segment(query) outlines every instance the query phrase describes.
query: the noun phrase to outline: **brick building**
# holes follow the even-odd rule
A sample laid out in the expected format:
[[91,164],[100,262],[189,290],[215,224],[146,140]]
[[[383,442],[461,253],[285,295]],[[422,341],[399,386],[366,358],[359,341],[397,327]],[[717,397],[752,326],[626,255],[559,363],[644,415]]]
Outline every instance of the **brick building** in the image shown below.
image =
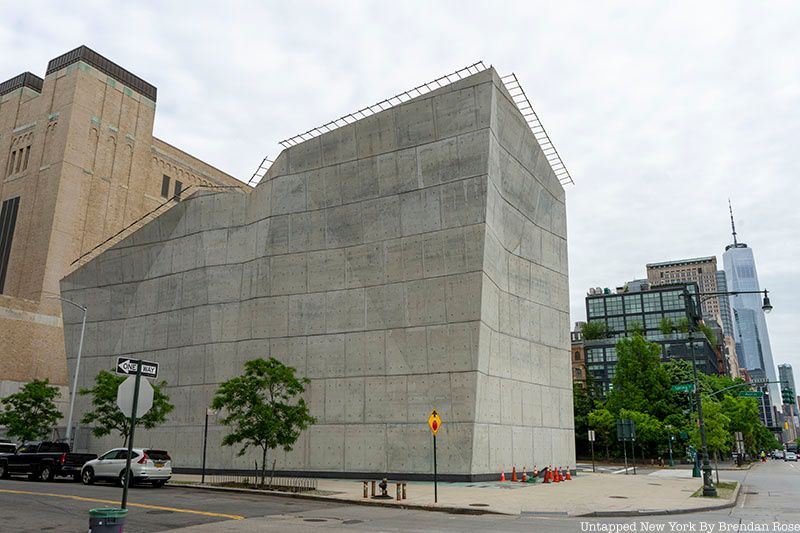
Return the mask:
[[0,332],[0,397],[15,391],[19,384],[35,378],[49,378],[53,384],[67,384],[67,374],[60,302],[48,297],[59,294],[59,280],[88,258],[124,236],[129,225],[132,232],[145,214],[178,201],[180,194],[202,187],[250,189],[240,181],[187,153],[153,136],[157,88],[83,45],[50,61],[44,79],[27,71],[0,84]]

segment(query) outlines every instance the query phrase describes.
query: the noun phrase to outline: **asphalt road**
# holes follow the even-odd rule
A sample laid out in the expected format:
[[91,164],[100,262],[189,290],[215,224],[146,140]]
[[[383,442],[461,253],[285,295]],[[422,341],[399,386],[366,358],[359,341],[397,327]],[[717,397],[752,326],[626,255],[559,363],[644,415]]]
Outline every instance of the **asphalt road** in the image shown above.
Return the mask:
[[[187,528],[185,532],[244,531],[306,531],[320,529],[363,532],[370,531],[497,531],[506,532],[532,531],[575,532],[591,530],[591,526],[633,524],[633,531],[644,531],[645,522],[659,532],[658,525],[664,525],[662,531],[720,531],[719,523],[744,527],[750,524],[764,524],[771,532],[773,522],[793,526],[800,532],[800,464],[771,461],[743,472],[721,472],[722,478],[742,480],[744,489],[735,509],[686,515],[603,519],[536,516],[509,517],[488,515],[472,516],[341,504],[280,497],[209,492],[175,486],[156,489],[145,487],[131,489],[129,500],[132,504],[126,532],[151,532]],[[88,509],[110,505],[96,500],[119,500],[121,489],[108,485],[85,486],[68,482],[43,483],[20,480],[0,480],[0,531],[31,531],[86,532],[88,523]],[[701,528],[703,524],[716,526],[713,530]],[[36,492],[33,496],[19,491]],[[234,516],[246,518],[237,521]]]

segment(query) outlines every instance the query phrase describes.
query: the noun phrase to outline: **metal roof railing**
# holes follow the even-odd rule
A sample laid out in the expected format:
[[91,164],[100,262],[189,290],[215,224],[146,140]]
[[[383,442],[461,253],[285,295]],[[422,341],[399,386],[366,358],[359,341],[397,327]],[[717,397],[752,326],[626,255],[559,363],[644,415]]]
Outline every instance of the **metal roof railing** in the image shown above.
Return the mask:
[[473,64],[406,91],[354,112],[307,131],[279,142],[282,147],[287,148],[352,123],[433,91],[454,82],[482,71],[487,68],[481,60]]
[[571,176],[529,100],[516,75],[512,73],[501,78],[512,99],[525,119],[538,142],[556,176],[562,185],[575,184]]

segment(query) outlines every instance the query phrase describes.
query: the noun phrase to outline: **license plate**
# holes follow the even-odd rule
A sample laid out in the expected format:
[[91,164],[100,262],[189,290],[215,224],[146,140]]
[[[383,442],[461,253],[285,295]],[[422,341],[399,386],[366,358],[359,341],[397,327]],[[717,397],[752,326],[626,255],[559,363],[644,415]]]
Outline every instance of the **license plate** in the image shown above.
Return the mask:
[[155,465],[158,468],[163,468],[165,463],[161,462],[156,462]]

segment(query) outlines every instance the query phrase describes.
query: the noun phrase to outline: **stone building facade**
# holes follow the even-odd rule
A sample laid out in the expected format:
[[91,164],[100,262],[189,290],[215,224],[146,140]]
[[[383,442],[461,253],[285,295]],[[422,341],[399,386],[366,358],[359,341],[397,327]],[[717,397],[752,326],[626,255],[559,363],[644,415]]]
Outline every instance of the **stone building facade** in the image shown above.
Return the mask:
[[[153,136],[157,88],[84,46],[50,60],[44,80],[29,72],[0,83],[0,303],[0,397],[15,391],[21,383],[37,378],[49,378],[52,383],[64,385],[68,380],[61,315],[61,303],[47,296],[59,295],[59,280],[70,272],[76,259],[104,243],[115,242],[115,235],[180,192],[188,194],[199,186],[249,188],[231,176]],[[65,313],[83,316],[79,309],[66,306]]]
[[[444,420],[439,436],[439,473],[449,479],[488,479],[513,466],[574,465],[575,460],[569,334],[565,192],[523,117],[494,69],[489,69],[284,150],[255,189],[247,194],[198,192],[62,280],[62,294],[91,303],[89,337],[81,384],[89,383],[98,370],[112,368],[117,354],[156,360],[176,408],[168,425],[137,434],[141,444],[169,448],[176,468],[200,467],[204,414],[219,383],[242,372],[245,360],[274,356],[311,379],[305,396],[318,423],[302,434],[292,452],[277,451],[277,469],[339,476],[396,473],[409,477],[431,475],[431,437],[425,421],[434,407]],[[219,445],[226,429],[210,420],[208,465],[214,469],[251,468],[253,458]],[[80,324],[73,318],[67,324],[67,347],[72,345]],[[95,451],[118,444],[113,438],[93,442]],[[79,412],[88,405],[80,398]]]

